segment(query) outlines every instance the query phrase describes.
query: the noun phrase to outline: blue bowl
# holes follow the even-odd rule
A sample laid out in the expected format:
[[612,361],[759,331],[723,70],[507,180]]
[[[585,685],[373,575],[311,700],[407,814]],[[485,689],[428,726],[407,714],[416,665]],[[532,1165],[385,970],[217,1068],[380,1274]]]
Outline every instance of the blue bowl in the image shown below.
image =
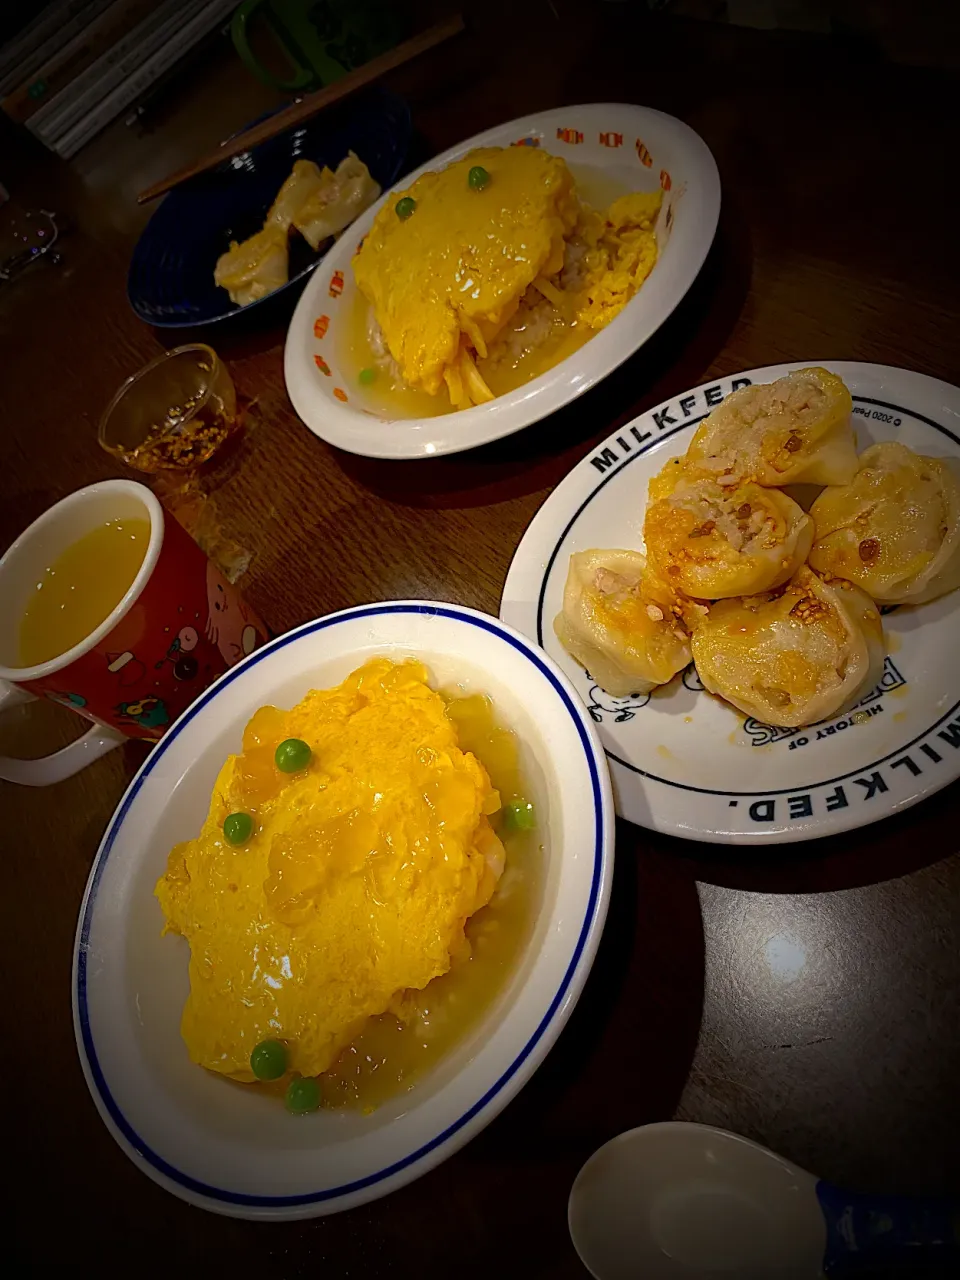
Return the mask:
[[366,165],[383,190],[393,185],[401,170],[410,144],[411,124],[407,104],[384,89],[378,88],[228,161],[209,174],[202,175],[169,194],[157,208],[135,246],[128,275],[127,292],[132,309],[144,321],[156,327],[179,328],[214,323],[245,312],[303,283],[325,255],[314,252],[300,236],[291,238],[290,275],[287,285],[242,308],[231,302],[228,293],[214,283],[214,265],[232,240],[243,240],[261,228],[266,215],[295,160],[303,158],[335,168],[351,149]]

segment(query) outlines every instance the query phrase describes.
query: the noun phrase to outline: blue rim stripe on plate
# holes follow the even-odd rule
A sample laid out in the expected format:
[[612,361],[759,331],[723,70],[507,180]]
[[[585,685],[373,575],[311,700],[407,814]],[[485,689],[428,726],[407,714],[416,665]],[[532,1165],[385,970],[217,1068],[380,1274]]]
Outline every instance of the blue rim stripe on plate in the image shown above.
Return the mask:
[[[270,1208],[292,1207],[327,1201],[365,1189],[392,1176],[425,1157],[448,1140],[491,1102],[534,1050],[553,1019],[579,965],[597,908],[604,857],[602,785],[591,743],[583,721],[583,708],[575,705],[554,674],[533,648],[504,632],[500,623],[459,611],[455,606],[395,605],[362,606],[335,614],[270,641],[198,698],[171,727],[142,767],[109,827],[98,852],[83,917],[77,954],[77,1004],[84,1051],[97,1092],[118,1130],[136,1152],[166,1178],[195,1193],[229,1204]],[[455,1122],[416,1151],[378,1172],[339,1187],[319,1192],[273,1197],[229,1192],[195,1180],[168,1163],[139,1137],[113,1098],[98,1061],[89,1022],[86,997],[86,962],[90,928],[100,880],[116,836],[142,785],[179,733],[219,691],[262,659],[301,637],[347,620],[397,613],[411,613],[446,617],[474,625],[499,637],[527,657],[548,680],[576,725],[590,773],[594,810],[594,864],[586,913],[574,951],[559,988],[538,1027],[509,1067],[481,1098]]]

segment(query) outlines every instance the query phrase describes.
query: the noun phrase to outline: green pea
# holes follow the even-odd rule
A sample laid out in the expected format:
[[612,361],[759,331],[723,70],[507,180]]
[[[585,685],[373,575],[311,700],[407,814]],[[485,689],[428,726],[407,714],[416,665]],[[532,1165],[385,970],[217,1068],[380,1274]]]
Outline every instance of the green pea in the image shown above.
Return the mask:
[[312,1078],[294,1078],[288,1085],[285,1096],[285,1104],[288,1111],[297,1114],[303,1114],[317,1109],[320,1104],[320,1089],[317,1080]]
[[363,369],[359,372],[358,379],[361,385],[367,386],[372,385],[376,377],[376,371],[373,367],[368,367]]
[[487,186],[490,180],[490,175],[486,169],[479,165],[471,167],[468,173],[468,183],[471,188],[475,190],[481,190]]
[[224,838],[231,844],[240,846],[248,841],[253,831],[253,819],[249,813],[240,811],[229,814],[224,820],[223,825]]
[[287,1068],[287,1050],[281,1042],[274,1040],[265,1040],[257,1044],[250,1056],[250,1067],[257,1079],[264,1080],[275,1080],[283,1076]]
[[536,817],[535,808],[532,803],[522,800],[518,800],[509,803],[505,810],[505,821],[508,828],[517,831],[532,831],[536,826]]
[[397,202],[396,209],[397,216],[402,220],[409,218],[416,208],[416,201],[411,197],[407,196],[402,198]]
[[312,751],[309,745],[301,739],[291,738],[285,740],[278,745],[275,752],[275,762],[278,769],[286,773],[295,773],[306,769],[312,759]]

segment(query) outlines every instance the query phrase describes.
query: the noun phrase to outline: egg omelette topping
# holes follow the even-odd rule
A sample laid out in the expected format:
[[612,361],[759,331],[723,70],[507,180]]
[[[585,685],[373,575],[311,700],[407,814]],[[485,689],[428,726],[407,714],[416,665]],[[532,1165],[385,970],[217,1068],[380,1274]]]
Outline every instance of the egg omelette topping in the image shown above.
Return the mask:
[[648,276],[656,263],[657,249],[654,227],[662,202],[662,189],[628,194],[614,201],[605,213],[582,208],[576,232],[586,246],[585,280],[577,291],[576,310],[579,321],[593,329],[601,329],[619,313]]
[[[382,339],[404,385],[435,396],[445,390],[455,409],[493,399],[492,383],[501,393],[504,379],[496,376],[507,363],[527,365],[518,384],[555,363],[620,312],[652,270],[657,258],[655,226],[663,191],[628,194],[613,202],[606,214],[581,205],[572,174],[564,161],[536,147],[479,148],[439,172],[427,172],[383,206],[354,258],[353,267],[359,289],[372,306]],[[539,346],[546,358],[530,359]]]
[[[420,990],[450,968],[451,958],[466,949],[464,922],[489,901],[504,865],[503,846],[487,821],[501,803],[480,760],[459,748],[457,727],[442,696],[430,689],[423,664],[373,659],[335,688],[312,691],[290,711],[261,707],[245,729],[242,754],[228,758],[217,779],[207,817],[198,838],[175,846],[155,890],[166,919],[164,932],[180,933],[190,942],[190,991],[182,1017],[182,1034],[194,1062],[238,1080],[251,1081],[250,1052],[266,1038],[286,1043],[291,1070],[310,1077],[326,1071],[371,1018],[389,1011],[403,1018],[405,992]],[[307,743],[313,752],[306,768],[284,775],[275,764],[277,745],[291,738]],[[224,838],[224,820],[239,810],[253,816],[252,835],[237,847]]]

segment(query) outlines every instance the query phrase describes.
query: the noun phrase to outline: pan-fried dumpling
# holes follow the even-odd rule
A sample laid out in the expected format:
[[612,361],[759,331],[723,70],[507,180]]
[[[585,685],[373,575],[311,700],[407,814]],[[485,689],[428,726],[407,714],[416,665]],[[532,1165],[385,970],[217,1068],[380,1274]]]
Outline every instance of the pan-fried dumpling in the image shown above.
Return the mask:
[[294,214],[293,224],[316,250],[324,240],[340,232],[374,202],[380,196],[380,186],[371,176],[367,166],[351,151],[334,172],[324,168],[320,183],[311,190]]
[[645,558],[640,552],[623,550],[591,550],[572,554],[563,600],[563,610],[554,621],[554,629],[562,644],[604,690],[615,696],[647,692],[657,685],[664,684],[690,663],[691,657],[689,628],[684,620],[685,610],[697,608],[679,600],[673,591],[646,571]]
[[782,492],[749,482],[724,488],[711,479],[693,477],[670,463],[650,485],[650,499],[644,524],[647,555],[659,575],[673,587],[691,596],[709,600],[765,592],[787,581],[806,560],[813,540],[813,522],[795,501]]
[[307,160],[298,160],[294,164],[291,172],[282,185],[265,219],[265,226],[271,224],[288,231],[300,209],[314,193],[333,177],[331,170],[325,166],[322,170],[315,162]]
[[881,620],[873,602],[854,584],[836,579],[828,583],[804,565],[786,587],[772,593],[717,602],[697,628],[691,641],[696,668],[704,687],[765,724],[798,727],[825,720],[854,705],[878,683],[883,672],[884,650]]
[[849,485],[824,489],[811,508],[817,531],[809,563],[819,571],[854,581],[879,603],[923,604],[960,586],[960,476],[948,460],[917,455],[901,443],[891,442],[873,445],[861,455],[858,472]]
[[772,383],[747,386],[731,393],[698,428],[686,454],[687,467],[716,479],[721,486],[733,486],[749,479],[768,487],[801,482],[824,485],[849,483],[856,471],[856,448],[851,422],[852,398],[842,379],[822,368],[814,367],[792,373]]
[[288,236],[286,230],[269,222],[263,229],[241,243],[231,242],[230,249],[218,259],[214,272],[215,284],[228,290],[232,302],[242,306],[255,301],[285,284],[288,278]]

